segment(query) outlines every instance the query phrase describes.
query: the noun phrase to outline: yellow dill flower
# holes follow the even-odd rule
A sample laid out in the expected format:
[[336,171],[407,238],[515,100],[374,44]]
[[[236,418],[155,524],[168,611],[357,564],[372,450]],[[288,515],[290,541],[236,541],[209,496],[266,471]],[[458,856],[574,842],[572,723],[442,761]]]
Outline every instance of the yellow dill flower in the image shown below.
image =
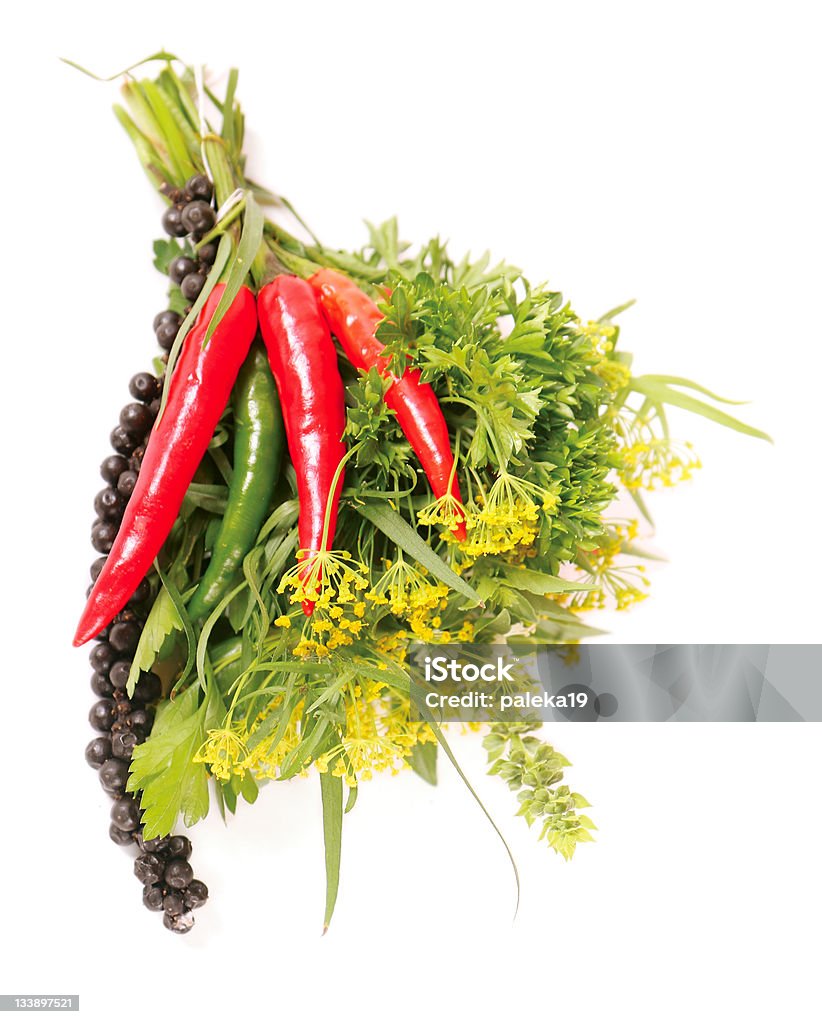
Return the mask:
[[[275,744],[276,730],[260,742],[253,745],[243,763],[243,767],[250,771],[258,778],[277,778],[283,759],[299,744],[301,737],[299,727],[305,702],[299,701],[292,711],[287,725],[281,739]],[[276,713],[283,699],[278,696],[258,717],[255,723],[256,728],[271,715]],[[253,732],[249,739],[249,743],[253,742]]]
[[601,352],[605,353],[610,352],[613,348],[613,340],[616,334],[616,327],[612,324],[599,321],[588,321],[588,323],[579,327],[580,333],[591,339],[597,346]]
[[[312,657],[325,658],[333,651],[342,646],[352,645],[353,641],[351,633],[342,631],[334,622],[319,618],[315,612],[308,624],[301,638],[292,651],[295,657],[306,660]],[[355,636],[359,632],[351,631]]]
[[620,480],[629,489],[654,490],[657,485],[669,487],[691,478],[693,471],[701,467],[701,462],[694,452],[691,444],[648,435],[644,438],[636,440],[620,449],[621,463],[618,473]]
[[317,770],[344,777],[349,787],[371,778],[375,772],[384,771],[398,772],[408,767],[406,757],[416,743],[435,742],[435,738],[427,723],[412,721],[409,699],[387,694],[384,683],[371,680],[364,680],[345,694],[345,723],[341,728],[339,742],[316,760]]
[[650,582],[645,575],[645,566],[637,564],[617,564],[616,559],[620,555],[623,544],[636,536],[638,525],[635,520],[611,523],[612,531],[602,539],[600,547],[585,553],[585,557],[592,570],[583,572],[579,582],[598,588],[591,591],[576,593],[568,598],[568,608],[579,611],[606,608],[611,598],[614,602],[617,610],[623,610],[633,604],[645,599]]
[[464,620],[463,624],[457,635],[457,640],[461,642],[469,642],[473,639],[475,630],[474,624],[468,620]]
[[560,499],[556,494],[537,485],[516,477],[502,470],[487,495],[479,494],[474,503],[468,510],[467,521],[468,537],[461,550],[471,559],[487,554],[498,554],[513,551],[518,548],[528,549],[537,536],[540,507],[546,514],[556,511]]
[[593,370],[604,382],[610,391],[615,393],[621,390],[629,384],[631,379],[631,371],[626,365],[607,358],[605,358],[593,366]]
[[389,656],[396,664],[403,665],[407,661],[408,635],[405,630],[399,630],[393,633],[385,634],[378,637],[376,644],[377,650]]
[[417,512],[417,521],[424,525],[442,525],[452,530],[466,522],[466,511],[464,505],[449,491]]
[[309,658],[316,652],[317,642],[303,636],[292,651],[295,657],[303,659]]
[[242,777],[245,773],[244,762],[248,754],[244,741],[247,735],[244,730],[229,725],[223,728],[208,730],[207,738],[193,757],[194,762],[207,764],[215,777],[226,780],[236,773]]
[[352,558],[350,552],[329,550],[309,551],[302,549],[298,553],[298,562],[283,575],[277,589],[279,594],[289,590],[291,603],[314,602],[319,606],[329,606],[334,602],[344,603],[353,599],[352,585],[356,590],[368,589],[368,566]]
[[291,626],[291,618],[287,615],[281,615],[274,620],[274,625],[280,627],[287,628]]
[[[324,658],[339,647],[352,644],[354,636],[358,636],[363,626],[360,615],[356,615],[356,608],[365,611],[365,603],[356,594],[368,588],[368,567],[356,560],[346,551],[327,551],[307,552],[301,549],[298,553],[298,563],[284,574],[278,586],[279,593],[289,590],[291,603],[310,601],[314,604],[313,614],[306,620],[301,638],[293,649],[294,656],[304,659],[313,657]],[[347,610],[348,605],[354,605],[355,613],[352,618]]]
[[390,604],[392,614],[401,615],[407,612],[411,607],[413,595],[427,586],[424,574],[405,561],[402,551],[398,549],[398,558],[392,563],[388,563],[388,567],[378,581],[366,595],[366,598],[376,605]]

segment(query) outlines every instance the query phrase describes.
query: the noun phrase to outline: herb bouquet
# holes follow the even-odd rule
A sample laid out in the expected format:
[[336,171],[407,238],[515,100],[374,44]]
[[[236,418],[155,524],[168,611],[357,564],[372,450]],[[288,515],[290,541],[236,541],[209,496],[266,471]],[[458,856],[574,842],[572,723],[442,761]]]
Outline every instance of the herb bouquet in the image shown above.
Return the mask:
[[[552,644],[573,644],[594,633],[583,613],[610,603],[622,609],[645,596],[647,583],[635,543],[637,524],[609,511],[621,490],[647,520],[643,492],[687,478],[698,463],[689,446],[670,439],[665,408],[674,405],[751,435],[764,436],[717,408],[724,400],[681,377],[635,375],[612,312],[584,324],[559,293],[530,283],[513,265],[452,257],[438,237],[413,251],[400,240],[394,219],[375,228],[359,252],[327,248],[307,229],[288,202],[247,177],[235,70],[218,98],[198,71],[161,52],[153,81],[126,71],[116,115],[133,143],[146,174],[166,204],[154,265],[170,278],[167,307],[153,325],[162,352],[151,373],[137,373],[101,471],[107,486],[95,498],[93,586],[74,642],[94,639],[91,724],[99,731],[85,753],[113,800],[111,837],[139,847],[135,866],[145,901],[175,933],[188,931],[208,889],[192,875],[189,838],[171,834],[180,818],[190,827],[215,804],[223,816],[257,797],[259,786],[316,770],[322,792],[327,876],[325,923],[331,919],[338,886],[343,815],[353,807],[362,780],[408,767],[434,783],[439,749],[462,774],[438,721],[415,708],[407,661],[410,642],[486,644],[513,634]],[[567,761],[536,734],[536,723],[485,726],[490,767],[518,794],[519,811],[564,858],[592,836],[586,801],[563,782]]]

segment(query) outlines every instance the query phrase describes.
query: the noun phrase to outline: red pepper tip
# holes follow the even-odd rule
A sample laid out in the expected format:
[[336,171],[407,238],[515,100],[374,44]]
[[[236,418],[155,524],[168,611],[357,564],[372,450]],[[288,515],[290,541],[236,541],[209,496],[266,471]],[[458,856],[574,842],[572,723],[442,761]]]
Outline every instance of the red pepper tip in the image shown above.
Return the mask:
[[74,647],[80,647],[92,639],[102,630],[103,626],[91,630],[83,618],[78,626],[73,639],[72,643]]
[[302,608],[304,613],[307,617],[311,617],[314,611],[315,603],[307,600],[302,602]]
[[459,523],[458,525],[452,528],[452,532],[457,540],[461,543],[467,539],[467,533],[465,523]]

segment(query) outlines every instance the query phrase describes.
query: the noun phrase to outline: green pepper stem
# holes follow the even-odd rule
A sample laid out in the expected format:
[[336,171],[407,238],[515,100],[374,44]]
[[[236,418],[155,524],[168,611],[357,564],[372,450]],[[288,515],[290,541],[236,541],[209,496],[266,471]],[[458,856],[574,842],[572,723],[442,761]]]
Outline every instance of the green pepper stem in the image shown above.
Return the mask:
[[320,269],[320,265],[289,251],[273,239],[269,239],[268,245],[272,253],[280,264],[289,272],[304,279],[310,277]]

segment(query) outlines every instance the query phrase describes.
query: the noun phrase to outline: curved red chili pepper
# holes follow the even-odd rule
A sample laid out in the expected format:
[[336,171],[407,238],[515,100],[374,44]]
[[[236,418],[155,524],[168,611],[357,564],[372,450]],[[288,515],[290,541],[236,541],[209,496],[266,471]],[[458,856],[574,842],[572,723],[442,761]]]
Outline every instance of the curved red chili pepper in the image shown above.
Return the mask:
[[[287,441],[296,476],[300,507],[298,524],[299,542],[303,560],[323,547],[323,531],[334,475],[346,451],[342,438],[345,426],[344,392],[333,341],[312,289],[307,282],[293,276],[279,276],[260,291],[258,297],[259,323],[280,397]],[[335,532],[339,497],[343,482],[341,473],[331,502],[328,529],[324,547],[330,550]],[[304,600],[302,609],[310,616],[315,603]]]
[[170,531],[195,472],[202,459],[228,401],[236,377],[257,331],[254,294],[243,286],[204,348],[203,343],[208,326],[225,287],[217,284],[184,340],[171,378],[166,405],[149,438],[137,483],[125,510],[122,523],[103,568],[94,585],[77,628],[73,644],[78,647],[99,634],[128,601],[154,561]]
[[[439,499],[448,493],[461,502],[461,494],[456,476],[447,425],[435,393],[429,384],[421,382],[419,369],[406,370],[399,378],[387,369],[389,361],[382,354],[384,346],[376,337],[376,326],[384,317],[374,302],[350,279],[335,271],[323,268],[309,278],[332,330],[352,364],[357,368],[366,371],[375,365],[381,374],[393,381],[385,393],[385,402],[395,413],[399,424],[421,464],[435,497]],[[452,531],[459,542],[466,539],[465,522],[456,525]]]

